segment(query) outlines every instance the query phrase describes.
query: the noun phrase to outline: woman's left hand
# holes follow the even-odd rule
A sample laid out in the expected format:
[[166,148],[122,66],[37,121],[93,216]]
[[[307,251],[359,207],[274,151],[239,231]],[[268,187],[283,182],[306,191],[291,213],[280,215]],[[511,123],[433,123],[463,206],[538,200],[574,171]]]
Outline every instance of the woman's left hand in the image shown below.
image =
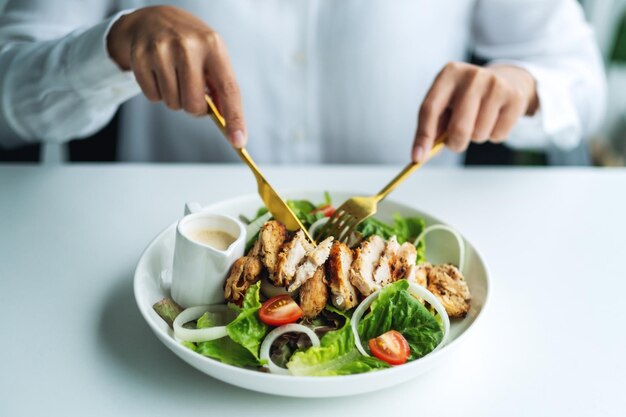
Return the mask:
[[423,161],[427,156],[435,141],[444,131],[448,133],[446,145],[455,152],[463,152],[471,142],[482,143],[488,141],[499,143],[505,140],[519,118],[523,115],[531,115],[535,113],[539,105],[534,79],[529,72],[521,68],[508,65],[496,65],[484,67],[458,62],[453,62],[446,65],[436,78],[425,98],[419,111],[418,126],[413,145],[412,155],[413,161]]

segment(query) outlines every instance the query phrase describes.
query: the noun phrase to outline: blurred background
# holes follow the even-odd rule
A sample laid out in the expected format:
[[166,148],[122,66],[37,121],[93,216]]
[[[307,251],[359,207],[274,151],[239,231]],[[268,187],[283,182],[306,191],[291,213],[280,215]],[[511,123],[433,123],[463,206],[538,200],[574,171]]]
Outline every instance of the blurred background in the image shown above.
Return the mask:
[[591,164],[602,166],[624,166],[626,161],[626,0],[580,0],[589,21],[596,32],[597,41],[605,60],[608,86],[608,99],[606,117],[604,122],[599,130],[589,141],[589,150]]
[[[626,166],[626,0],[579,0],[585,11],[588,20],[595,30],[598,44],[604,58],[608,83],[608,99],[606,117],[601,127],[579,148],[566,153],[553,153],[547,154],[512,150],[503,145],[486,144],[479,146],[471,146],[465,157],[465,165],[571,165]],[[115,160],[117,141],[118,118],[115,117],[110,124],[91,138],[73,141],[63,145],[31,145],[16,149],[6,150],[0,148],[0,162],[37,162],[48,163],[71,162],[110,162]],[[0,0],[0,14],[4,6],[5,0]]]

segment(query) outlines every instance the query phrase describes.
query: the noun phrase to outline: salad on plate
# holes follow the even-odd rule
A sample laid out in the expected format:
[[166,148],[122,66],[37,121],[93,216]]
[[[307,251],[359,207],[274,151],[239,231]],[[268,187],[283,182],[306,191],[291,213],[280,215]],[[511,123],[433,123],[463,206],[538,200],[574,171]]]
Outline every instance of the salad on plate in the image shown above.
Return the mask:
[[[245,255],[234,262],[224,285],[226,304],[197,306],[184,310],[169,298],[155,304],[154,309],[172,328],[176,339],[196,353],[234,366],[282,375],[315,376],[348,375],[376,371],[417,360],[442,347],[448,336],[451,320],[463,318],[470,309],[471,295],[463,274],[464,242],[456,231],[444,225],[426,226],[421,218],[396,215],[390,224],[371,217],[362,222],[346,244],[328,238],[316,244],[309,242],[302,231],[290,232],[262,206],[254,219],[241,218],[247,225],[248,240]],[[434,231],[453,233],[459,245],[459,264],[432,265],[426,261],[425,236]],[[289,205],[313,237],[335,211],[327,194],[325,201],[317,205],[307,200],[289,200]]]

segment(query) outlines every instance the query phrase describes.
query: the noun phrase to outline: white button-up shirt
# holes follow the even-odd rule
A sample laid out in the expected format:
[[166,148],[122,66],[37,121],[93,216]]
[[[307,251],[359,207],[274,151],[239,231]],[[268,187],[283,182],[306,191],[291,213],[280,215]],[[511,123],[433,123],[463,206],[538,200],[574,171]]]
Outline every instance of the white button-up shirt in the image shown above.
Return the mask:
[[[241,87],[249,135],[249,152],[261,163],[396,163],[408,161],[420,103],[434,78],[448,61],[468,59],[470,52],[490,62],[506,62],[526,68],[536,79],[540,104],[538,114],[521,119],[508,141],[513,146],[533,149],[572,148],[597,125],[603,114],[605,87],[601,62],[592,33],[576,0],[251,0],[173,1],[169,2],[198,16],[224,37]],[[104,1],[91,0],[9,1],[0,17],[0,145],[12,146],[34,141],[60,142],[87,136],[104,126],[122,104],[119,159],[130,161],[236,161],[235,154],[208,118],[195,118],[146,101],[131,73],[121,71],[106,53],[106,36],[111,25],[125,10],[164,2],[132,0]],[[445,163],[456,158],[449,153],[433,162]]]

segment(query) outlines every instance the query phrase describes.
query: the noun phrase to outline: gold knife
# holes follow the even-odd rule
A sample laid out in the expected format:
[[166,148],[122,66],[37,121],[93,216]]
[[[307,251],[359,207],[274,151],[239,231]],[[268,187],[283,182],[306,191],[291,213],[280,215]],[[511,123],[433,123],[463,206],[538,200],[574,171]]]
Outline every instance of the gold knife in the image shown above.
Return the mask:
[[[234,148],[240,157],[250,169],[255,177],[257,182],[259,194],[266,207],[276,220],[284,224],[288,230],[295,231],[299,229],[303,231],[306,237],[310,242],[314,242],[307,230],[283,199],[279,195],[264,177],[255,163],[245,148]],[[226,125],[225,120],[218,110],[210,97],[205,94],[205,100],[208,106],[209,114],[222,133],[227,139]]]

